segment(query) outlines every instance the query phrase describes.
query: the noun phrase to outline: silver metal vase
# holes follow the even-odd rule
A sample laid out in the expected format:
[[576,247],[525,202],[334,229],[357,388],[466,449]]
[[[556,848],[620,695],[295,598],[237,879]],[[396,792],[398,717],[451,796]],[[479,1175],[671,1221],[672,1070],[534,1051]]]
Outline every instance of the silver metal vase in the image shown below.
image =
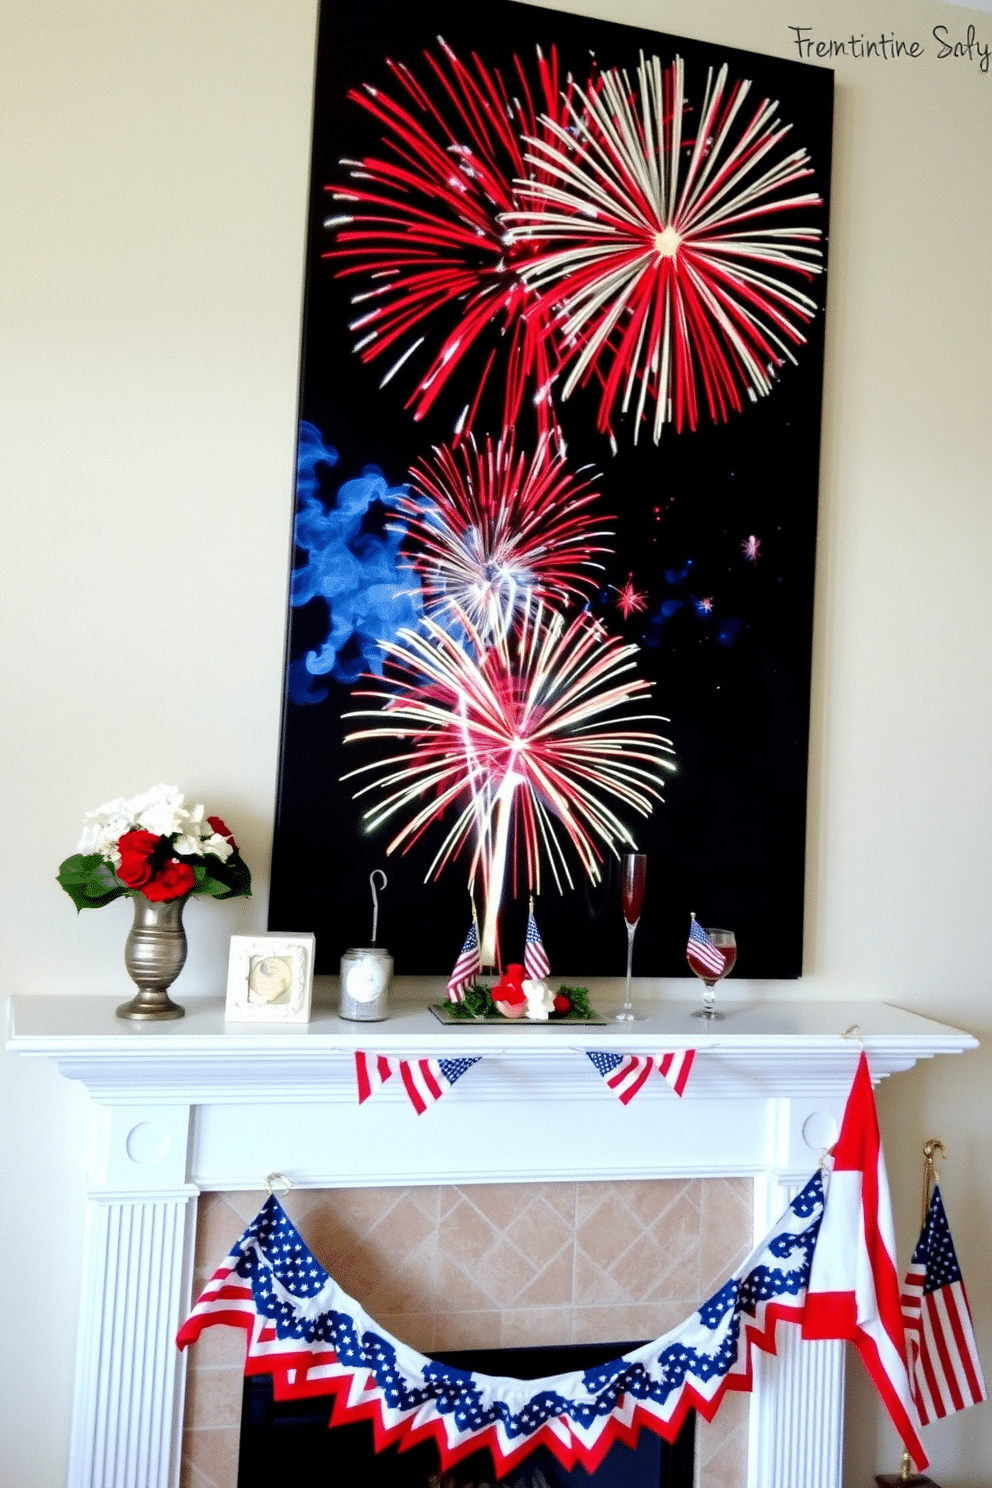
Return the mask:
[[184,1016],[185,1009],[170,999],[168,989],[182,971],[187,955],[187,940],[181,917],[189,895],[162,902],[151,902],[140,892],[133,895],[134,919],[125,944],[125,967],[139,990],[133,998],[116,1009],[116,1015],[124,1019],[150,1021],[174,1019]]

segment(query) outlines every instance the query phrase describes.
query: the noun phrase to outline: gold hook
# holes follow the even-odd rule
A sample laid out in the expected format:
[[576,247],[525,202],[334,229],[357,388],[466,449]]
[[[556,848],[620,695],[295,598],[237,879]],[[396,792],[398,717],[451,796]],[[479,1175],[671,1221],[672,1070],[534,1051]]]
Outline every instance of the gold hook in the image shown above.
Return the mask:
[[943,1159],[947,1157],[946,1149],[942,1141],[936,1138],[930,1138],[923,1144],[924,1164],[922,1199],[922,1223],[925,1224],[928,1216],[933,1185],[938,1182],[940,1176],[934,1160],[935,1151],[939,1150]]
[[284,1186],[283,1196],[285,1197],[292,1189],[294,1185],[290,1179],[283,1174],[278,1172],[272,1172],[265,1178],[265,1187],[269,1197],[274,1197],[274,1189],[276,1182],[281,1182]]

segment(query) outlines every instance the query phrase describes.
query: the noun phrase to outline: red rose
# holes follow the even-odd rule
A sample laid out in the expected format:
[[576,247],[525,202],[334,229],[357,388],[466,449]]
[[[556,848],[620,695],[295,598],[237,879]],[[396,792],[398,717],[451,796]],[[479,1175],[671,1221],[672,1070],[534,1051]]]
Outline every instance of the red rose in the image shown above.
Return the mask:
[[524,979],[524,967],[519,964],[511,964],[493,988],[491,994],[494,1002],[508,1003],[512,1006],[526,1002],[526,997],[522,988],[522,983]]
[[231,831],[226,825],[222,819],[216,816],[209,816],[207,820],[214,833],[223,837],[228,841],[233,849],[237,852],[237,845]]
[[119,879],[130,887],[139,888],[146,884],[151,877],[153,869],[152,857],[162,838],[144,830],[135,830],[122,835],[118,843],[118,848],[121,855],[121,863],[117,871]]
[[181,897],[191,891],[196,880],[192,868],[187,864],[171,857],[154,876],[142,886],[146,899],[156,902],[166,901]]

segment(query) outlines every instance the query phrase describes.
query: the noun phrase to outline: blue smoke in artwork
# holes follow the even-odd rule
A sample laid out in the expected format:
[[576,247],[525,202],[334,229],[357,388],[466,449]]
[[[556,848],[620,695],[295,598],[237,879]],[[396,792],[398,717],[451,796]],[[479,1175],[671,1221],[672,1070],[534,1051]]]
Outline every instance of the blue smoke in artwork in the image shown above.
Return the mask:
[[322,598],[327,608],[328,626],[323,644],[289,666],[289,700],[298,704],[320,703],[329,692],[314,679],[326,676],[350,685],[364,672],[382,676],[385,654],[382,642],[392,640],[401,626],[417,626],[422,610],[420,585],[410,567],[399,567],[403,527],[391,522],[393,530],[369,531],[366,524],[381,526],[382,509],[390,510],[405,488],[389,486],[381,470],[370,464],[359,477],[343,482],[330,509],[325,501],[318,467],[334,468],[338,452],[325,444],[317,426],[303,421],[300,425],[297,486],[298,508],[294,531],[295,546],[309,556],[306,564],[291,574],[290,604],[298,608]]
[[[685,588],[694,570],[694,560],[688,557],[681,566],[665,569],[663,576],[665,586],[670,590],[682,591],[678,597],[671,595],[660,600],[647,616],[642,637],[642,644],[651,649],[659,649],[666,625],[682,612],[687,616],[694,616],[707,629],[716,622],[713,598],[703,598]],[[729,648],[735,645],[742,631],[742,623],[739,618],[731,616],[716,625],[715,638],[720,647]]]

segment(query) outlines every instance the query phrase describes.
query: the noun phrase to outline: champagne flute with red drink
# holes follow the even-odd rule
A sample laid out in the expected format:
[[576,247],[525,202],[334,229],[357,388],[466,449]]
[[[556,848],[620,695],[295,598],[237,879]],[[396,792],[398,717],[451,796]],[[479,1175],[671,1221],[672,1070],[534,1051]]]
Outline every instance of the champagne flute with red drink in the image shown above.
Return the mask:
[[726,930],[700,927],[693,913],[686,953],[687,960],[691,970],[704,982],[703,1007],[693,1012],[692,1016],[713,1021],[724,1019],[727,1015],[715,1010],[715,987],[732,969],[737,959],[737,950],[734,932]]
[[645,854],[629,853],[623,856],[621,885],[623,913],[627,928],[628,944],[625,1003],[614,1016],[614,1021],[625,1022],[641,1020],[643,1016],[634,1012],[631,999],[632,955],[634,936],[642,911],[646,885],[646,871],[647,859]]

